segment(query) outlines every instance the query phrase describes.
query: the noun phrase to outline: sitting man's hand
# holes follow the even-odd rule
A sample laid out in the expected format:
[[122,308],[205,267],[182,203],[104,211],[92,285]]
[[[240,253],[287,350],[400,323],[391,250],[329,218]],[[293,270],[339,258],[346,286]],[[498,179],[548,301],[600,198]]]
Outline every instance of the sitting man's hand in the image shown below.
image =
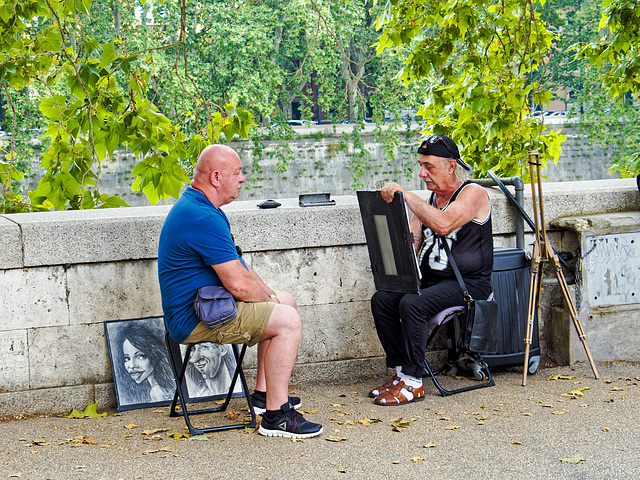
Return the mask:
[[400,191],[404,193],[404,189],[396,183],[389,183],[382,188],[381,193],[382,198],[388,203],[392,202],[396,192]]

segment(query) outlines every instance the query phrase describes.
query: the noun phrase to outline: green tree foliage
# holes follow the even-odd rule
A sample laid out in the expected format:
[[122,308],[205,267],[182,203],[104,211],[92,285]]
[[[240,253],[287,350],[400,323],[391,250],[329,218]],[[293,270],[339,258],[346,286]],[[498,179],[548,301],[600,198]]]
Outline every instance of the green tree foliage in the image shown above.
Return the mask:
[[640,112],[637,101],[640,90],[640,4],[634,1],[620,1],[602,0],[602,13],[599,23],[589,30],[589,37],[575,44],[577,52],[576,58],[590,63],[582,69],[583,84],[575,98],[581,111],[580,120],[583,130],[587,132],[591,139],[612,150],[614,157],[610,171],[617,171],[624,177],[634,176],[640,173]]
[[378,50],[406,48],[411,52],[399,77],[407,84],[425,78],[429,84],[427,98],[419,113],[425,119],[427,130],[449,134],[463,146],[462,154],[474,164],[478,175],[491,168],[504,175],[527,175],[523,168],[529,151],[538,150],[544,163],[550,159],[557,161],[564,136],[557,132],[546,130],[543,123],[531,116],[532,104],[547,104],[552,95],[534,76],[543,67],[554,37],[536,10],[537,2],[514,0],[501,1],[481,0],[409,1],[396,0],[383,3],[378,25],[383,30],[377,44]]
[[[140,50],[140,45],[130,45],[119,10],[122,5],[115,0],[97,6],[112,14],[113,26],[97,32],[91,19],[101,16],[97,10],[91,10],[91,0],[30,0],[4,1],[0,2],[1,53],[0,58],[0,82],[10,104],[26,90],[28,95],[45,92],[38,106],[45,119],[43,137],[49,145],[42,155],[42,166],[46,173],[35,190],[29,193],[31,209],[72,209],[123,206],[122,199],[99,191],[99,166],[121,146],[128,148],[139,160],[133,171],[134,189],[142,190],[153,204],[162,198],[177,197],[181,188],[188,179],[186,171],[207,144],[231,139],[236,134],[246,137],[253,122],[251,114],[230,104],[222,109],[214,109],[204,97],[196,98],[199,108],[191,115],[197,119],[195,133],[187,138],[177,118],[169,119],[150,98],[149,86],[153,75],[154,53],[166,51],[174,55],[173,71],[178,82],[194,85],[185,56],[186,40],[186,0],[180,2],[180,14],[173,18],[173,36],[165,31],[159,43]],[[3,183],[3,211],[28,209],[29,205],[14,189],[12,180],[19,180],[20,174],[14,162],[17,154],[13,140],[0,167],[0,179]],[[101,43],[100,36],[112,38]]]

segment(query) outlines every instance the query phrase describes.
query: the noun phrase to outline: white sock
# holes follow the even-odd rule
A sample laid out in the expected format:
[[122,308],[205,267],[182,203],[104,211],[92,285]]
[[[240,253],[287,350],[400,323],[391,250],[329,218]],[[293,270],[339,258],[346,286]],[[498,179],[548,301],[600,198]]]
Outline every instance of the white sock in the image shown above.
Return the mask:
[[418,388],[422,386],[423,385],[422,378],[418,378],[408,375],[401,373],[399,375],[402,381],[404,381],[405,385],[410,386],[414,388]]
[[399,378],[402,374],[402,366],[397,366],[395,367],[396,371],[396,374]]

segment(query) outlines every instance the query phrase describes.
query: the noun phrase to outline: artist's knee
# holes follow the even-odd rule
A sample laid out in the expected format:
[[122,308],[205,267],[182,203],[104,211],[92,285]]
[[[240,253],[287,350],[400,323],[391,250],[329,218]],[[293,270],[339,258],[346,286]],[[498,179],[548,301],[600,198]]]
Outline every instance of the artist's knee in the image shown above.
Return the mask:
[[403,320],[408,319],[413,319],[422,316],[422,309],[420,308],[418,295],[408,294],[403,296],[399,303],[399,310],[400,316]]

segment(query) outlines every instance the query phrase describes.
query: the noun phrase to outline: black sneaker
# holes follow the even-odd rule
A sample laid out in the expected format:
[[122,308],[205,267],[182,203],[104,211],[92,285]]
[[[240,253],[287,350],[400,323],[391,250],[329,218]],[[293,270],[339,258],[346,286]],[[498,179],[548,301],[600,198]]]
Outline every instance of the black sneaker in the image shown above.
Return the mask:
[[[259,415],[263,415],[266,410],[266,393],[264,392],[255,391],[251,396],[252,403],[256,414]],[[293,396],[289,396],[288,399],[289,403],[295,408],[293,409],[298,409],[301,405],[301,398]]]
[[322,425],[305,420],[303,416],[295,410],[291,404],[287,403],[281,407],[281,412],[269,421],[268,416],[263,416],[259,429],[260,434],[266,436],[294,438],[310,438],[318,435],[322,433],[323,429]]

